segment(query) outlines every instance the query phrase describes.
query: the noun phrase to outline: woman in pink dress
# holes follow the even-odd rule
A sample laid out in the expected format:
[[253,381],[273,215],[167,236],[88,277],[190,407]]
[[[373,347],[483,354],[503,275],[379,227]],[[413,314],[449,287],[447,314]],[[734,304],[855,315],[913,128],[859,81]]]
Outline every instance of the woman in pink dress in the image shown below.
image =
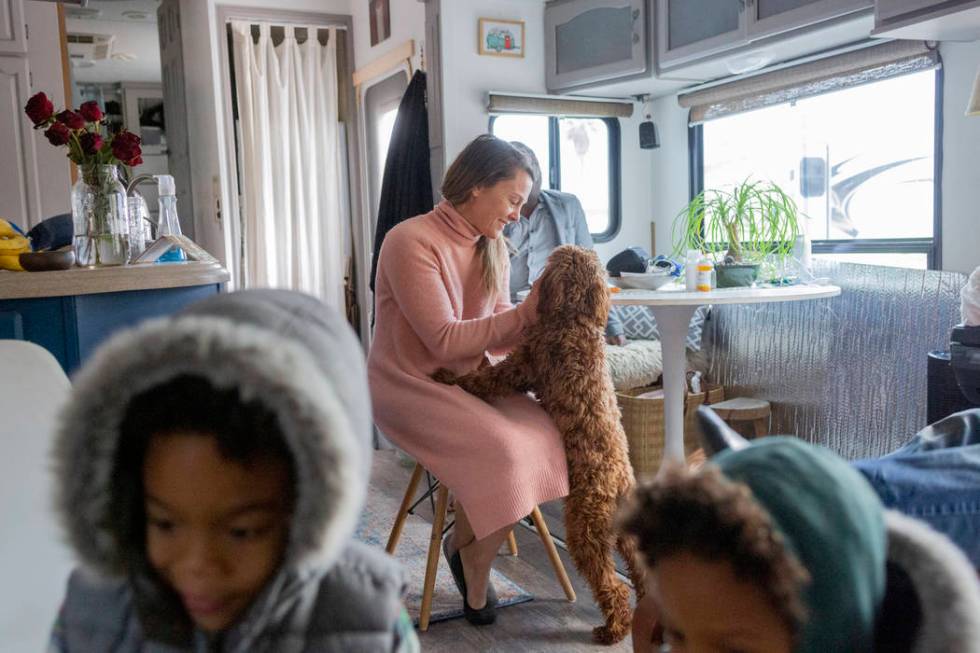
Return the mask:
[[517,220],[532,186],[532,168],[524,154],[503,140],[485,134],[474,140],[460,153],[445,175],[442,191],[444,198],[431,212],[402,222],[387,234],[379,256],[376,290],[376,331],[368,362],[370,387],[376,423],[385,435],[429,470],[455,494],[456,526],[443,547],[463,596],[466,618],[475,625],[493,623],[496,598],[488,579],[492,562],[511,527],[539,504],[568,494],[566,462],[559,433],[548,415],[527,395],[517,394],[487,403],[457,387],[438,384],[429,375],[442,366],[462,375],[484,364],[487,354],[505,354],[517,344],[524,328],[536,320],[537,292],[533,288],[527,300],[515,308],[509,302],[509,265],[503,227]]

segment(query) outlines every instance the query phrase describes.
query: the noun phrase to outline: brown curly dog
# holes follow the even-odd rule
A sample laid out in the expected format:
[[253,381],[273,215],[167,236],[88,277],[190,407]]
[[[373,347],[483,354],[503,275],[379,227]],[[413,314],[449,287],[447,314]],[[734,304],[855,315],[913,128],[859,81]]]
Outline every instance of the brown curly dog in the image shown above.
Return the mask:
[[539,281],[538,322],[525,330],[523,342],[502,362],[460,377],[442,368],[432,376],[441,383],[456,384],[478,397],[489,399],[514,393],[533,391],[562,434],[568,465],[570,491],[564,505],[568,547],[576,566],[590,586],[606,622],[592,631],[595,641],[608,645],[622,640],[630,630],[632,616],[628,586],[617,579],[612,552],[614,544],[627,565],[635,589],[641,597],[644,588],[634,541],[615,532],[614,519],[620,502],[635,484],[611,378],[606,369],[604,331],[610,306],[605,272],[595,252],[567,244],[554,250]]

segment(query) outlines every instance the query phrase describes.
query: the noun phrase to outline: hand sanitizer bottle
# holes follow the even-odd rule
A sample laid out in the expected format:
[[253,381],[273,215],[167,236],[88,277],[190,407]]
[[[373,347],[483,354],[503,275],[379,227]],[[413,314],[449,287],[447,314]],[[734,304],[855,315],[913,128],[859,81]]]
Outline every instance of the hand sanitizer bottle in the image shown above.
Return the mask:
[[[169,175],[155,175],[158,182],[159,204],[159,218],[158,237],[170,235],[178,236],[182,234],[176,208],[175,186],[173,177]],[[182,248],[174,247],[168,251],[158,259],[157,263],[176,262],[186,262],[186,256]]]

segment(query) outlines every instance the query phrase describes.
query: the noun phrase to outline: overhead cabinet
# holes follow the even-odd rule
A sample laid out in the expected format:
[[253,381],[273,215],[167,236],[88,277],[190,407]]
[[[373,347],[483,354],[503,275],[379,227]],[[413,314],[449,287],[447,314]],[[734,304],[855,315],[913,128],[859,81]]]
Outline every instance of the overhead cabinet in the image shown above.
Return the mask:
[[560,91],[642,75],[650,70],[649,41],[647,27],[650,21],[647,0],[554,0],[545,5],[546,84],[550,92]]
[[741,47],[762,39],[811,26],[871,8],[874,0],[657,0],[655,36],[658,68],[662,70],[673,69],[690,62],[703,59]]

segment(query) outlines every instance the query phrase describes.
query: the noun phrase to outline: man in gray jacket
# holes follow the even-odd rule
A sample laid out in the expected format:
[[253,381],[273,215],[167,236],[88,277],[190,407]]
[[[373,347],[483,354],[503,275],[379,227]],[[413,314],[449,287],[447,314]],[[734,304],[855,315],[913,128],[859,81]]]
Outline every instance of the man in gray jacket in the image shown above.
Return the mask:
[[[583,209],[578,199],[573,194],[552,190],[543,190],[540,167],[534,152],[524,143],[513,140],[512,144],[529,158],[534,172],[532,189],[521,211],[521,219],[505,226],[504,233],[514,250],[511,256],[510,290],[512,304],[519,301],[518,293],[529,289],[541,274],[552,250],[561,245],[571,244],[593,249],[594,246]],[[615,345],[626,345],[622,322],[611,312],[607,322],[606,333],[607,343]]]
[[371,411],[362,351],[354,333],[341,317],[311,297],[282,290],[253,290],[214,296],[173,317],[151,321],[113,337],[78,373],[54,448],[56,495],[61,521],[82,567],[73,573],[50,642],[50,653],[227,652],[418,652],[418,640],[402,604],[405,583],[398,565],[382,551],[351,540],[364,504],[370,470]]

